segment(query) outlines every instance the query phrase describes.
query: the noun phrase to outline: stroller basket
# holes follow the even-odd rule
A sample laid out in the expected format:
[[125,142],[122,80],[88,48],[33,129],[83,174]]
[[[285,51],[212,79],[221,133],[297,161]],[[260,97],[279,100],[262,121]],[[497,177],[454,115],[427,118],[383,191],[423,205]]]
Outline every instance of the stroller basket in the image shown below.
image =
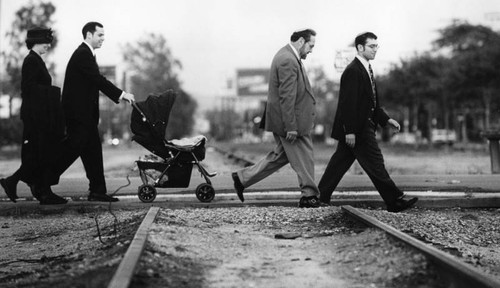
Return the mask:
[[183,188],[188,187],[190,182],[193,164],[185,162],[183,163],[176,162],[171,164],[159,162],[140,161],[136,161],[142,182],[146,184],[153,185],[156,187],[165,188]]

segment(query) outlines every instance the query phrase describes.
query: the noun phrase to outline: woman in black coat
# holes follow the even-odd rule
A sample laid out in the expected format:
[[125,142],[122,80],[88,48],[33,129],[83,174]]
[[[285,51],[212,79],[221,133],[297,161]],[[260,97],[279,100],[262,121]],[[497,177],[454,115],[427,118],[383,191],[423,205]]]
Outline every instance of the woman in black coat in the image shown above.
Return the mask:
[[18,197],[16,191],[17,183],[21,180],[30,186],[33,196],[39,200],[41,204],[65,204],[67,200],[54,194],[42,195],[38,193],[44,169],[48,166],[63,136],[63,126],[60,98],[60,88],[51,85],[52,79],[41,56],[47,52],[53,39],[52,30],[43,28],[28,29],[26,43],[29,53],[25,58],[22,65],[21,96],[23,101],[21,107],[21,118],[23,122],[23,139],[21,157],[21,167],[12,175],[4,179],[0,179],[0,183],[10,200],[15,202]]

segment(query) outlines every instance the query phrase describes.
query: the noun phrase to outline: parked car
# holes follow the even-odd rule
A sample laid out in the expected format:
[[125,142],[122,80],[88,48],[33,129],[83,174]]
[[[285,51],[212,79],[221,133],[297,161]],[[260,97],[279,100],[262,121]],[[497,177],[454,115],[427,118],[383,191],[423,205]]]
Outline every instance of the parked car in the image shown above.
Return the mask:
[[442,129],[433,129],[431,135],[431,139],[433,143],[438,144],[444,144],[453,145],[453,143],[457,141],[457,138],[456,133],[454,130]]

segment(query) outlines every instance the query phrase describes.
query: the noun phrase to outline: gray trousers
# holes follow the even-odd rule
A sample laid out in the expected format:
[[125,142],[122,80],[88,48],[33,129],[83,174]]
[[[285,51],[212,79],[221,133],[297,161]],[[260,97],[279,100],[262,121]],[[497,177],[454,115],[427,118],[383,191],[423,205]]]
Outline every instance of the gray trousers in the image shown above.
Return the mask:
[[246,188],[262,180],[275,172],[285,165],[289,163],[297,174],[302,197],[319,196],[319,191],[314,180],[314,171],[313,148],[312,140],[310,135],[297,137],[293,144],[286,140],[284,137],[274,134],[276,145],[274,151],[269,152],[266,156],[253,165],[237,171],[238,176],[243,186]]

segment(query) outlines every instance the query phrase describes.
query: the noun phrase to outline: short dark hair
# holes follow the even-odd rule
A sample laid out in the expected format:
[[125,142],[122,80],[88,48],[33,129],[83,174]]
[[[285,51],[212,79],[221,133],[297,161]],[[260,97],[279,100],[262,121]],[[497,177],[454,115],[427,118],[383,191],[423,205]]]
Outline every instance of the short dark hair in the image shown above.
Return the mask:
[[367,41],[367,39],[377,39],[377,37],[374,33],[370,32],[365,32],[356,36],[354,44],[357,51],[357,46],[360,45],[365,45]]
[[310,29],[302,29],[304,30],[299,30],[294,32],[291,36],[290,38],[291,42],[295,42],[301,38],[301,37],[304,38],[305,41],[308,42],[310,41],[311,36],[316,36],[316,32],[314,30]]
[[96,27],[104,28],[103,27],[103,25],[101,23],[97,22],[89,22],[83,26],[82,31],[83,38],[85,39],[86,37],[87,32],[89,32],[92,34],[96,31]]

